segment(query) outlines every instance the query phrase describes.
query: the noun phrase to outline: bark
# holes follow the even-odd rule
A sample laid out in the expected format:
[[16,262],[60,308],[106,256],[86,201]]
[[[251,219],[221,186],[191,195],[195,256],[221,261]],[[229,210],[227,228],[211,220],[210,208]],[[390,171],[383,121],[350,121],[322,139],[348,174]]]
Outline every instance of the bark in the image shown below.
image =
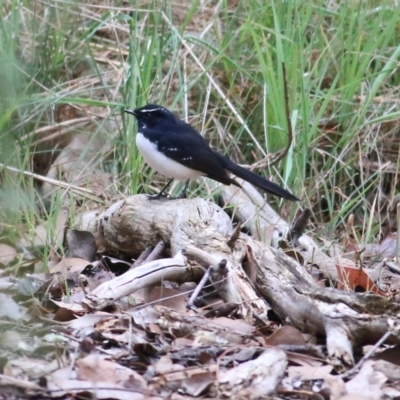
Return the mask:
[[[328,352],[333,362],[351,365],[353,361],[352,346],[355,342],[359,345],[375,342],[389,330],[393,332],[388,342],[400,344],[400,335],[393,327],[398,321],[399,307],[390,303],[387,299],[371,294],[359,294],[321,287],[316,284],[304,267],[281,251],[241,233],[237,235],[229,217],[221,208],[212,202],[197,198],[193,199],[161,201],[148,201],[145,195],[137,195],[118,202],[95,218],[95,235],[102,252],[109,253],[121,252],[134,257],[149,246],[155,246],[161,240],[170,245],[172,258],[181,252],[186,255],[189,262],[197,262],[205,267],[218,264],[222,259],[226,259],[229,272],[226,284],[222,286],[219,294],[225,301],[239,304],[242,315],[248,318],[255,314],[264,318],[269,306],[286,322],[305,332],[326,335]],[[182,267],[182,275],[188,271]]]

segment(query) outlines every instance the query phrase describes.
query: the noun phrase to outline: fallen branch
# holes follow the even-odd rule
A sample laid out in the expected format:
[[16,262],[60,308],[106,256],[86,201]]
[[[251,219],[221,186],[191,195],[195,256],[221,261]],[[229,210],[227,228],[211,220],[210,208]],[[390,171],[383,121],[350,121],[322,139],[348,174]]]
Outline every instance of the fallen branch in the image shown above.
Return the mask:
[[[328,351],[333,363],[353,365],[352,343],[360,345],[377,342],[388,330],[388,326],[398,319],[400,308],[382,297],[371,294],[359,294],[321,287],[315,282],[305,268],[281,251],[241,233],[231,249],[228,244],[234,230],[230,219],[224,211],[214,203],[200,199],[157,201],[149,202],[143,194],[119,201],[97,217],[95,235],[102,251],[107,253],[122,252],[132,257],[138,255],[149,246],[154,246],[161,240],[170,246],[172,256],[181,257],[180,252],[184,253],[191,263],[195,262],[206,268],[218,265],[224,258],[227,262],[228,274],[227,284],[218,293],[224,301],[238,304],[240,313],[245,317],[250,318],[255,315],[265,318],[269,304],[282,319],[304,332],[326,335]],[[129,290],[141,286],[168,279],[166,273],[172,268],[170,276],[175,277],[175,261],[168,260],[169,264],[163,272],[159,260],[140,267],[147,268],[147,272],[128,279],[132,284]],[[116,296],[115,289],[110,291],[97,288],[91,295],[105,297]],[[249,279],[242,266],[249,261],[255,272],[253,279]],[[400,336],[396,330],[388,339],[386,343],[400,343]],[[120,277],[122,284],[118,289],[118,296],[123,295],[121,290],[130,285]],[[177,274],[189,271],[180,264]],[[283,221],[279,221],[280,230],[286,226]]]

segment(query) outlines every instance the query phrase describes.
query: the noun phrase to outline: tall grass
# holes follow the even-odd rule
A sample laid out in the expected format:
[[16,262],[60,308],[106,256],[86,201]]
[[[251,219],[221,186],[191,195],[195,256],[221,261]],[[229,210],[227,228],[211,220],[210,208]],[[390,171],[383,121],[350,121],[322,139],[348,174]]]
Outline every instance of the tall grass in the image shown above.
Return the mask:
[[[60,123],[56,113],[61,104],[70,104],[81,115],[93,116],[91,126],[85,129],[108,139],[114,150],[108,169],[115,174],[114,188],[124,194],[153,191],[164,180],[144,165],[135,145],[135,122],[123,114],[123,110],[154,102],[167,106],[195,125],[214,146],[240,163],[252,165],[264,159],[258,172],[289,188],[302,199],[300,206],[312,208],[314,223],[329,237],[354,214],[361,225],[359,241],[377,237],[382,224],[378,213],[387,206],[381,201],[385,194],[392,198],[398,187],[393,183],[389,194],[384,183],[387,179],[380,167],[384,160],[398,166],[398,156],[388,159],[377,144],[386,133],[385,125],[397,123],[400,111],[397,99],[399,84],[399,9],[392,0],[374,1],[260,1],[252,0],[187,2],[135,1],[91,4],[77,1],[28,1],[6,0],[1,7],[0,33],[0,162],[30,171],[32,146],[37,129]],[[1,212],[5,226],[22,224],[29,220],[32,225],[42,218],[37,211],[32,180],[3,171],[0,197],[4,210],[13,194],[21,192],[27,200],[12,203],[13,213]],[[289,120],[294,136],[287,156],[277,164],[267,166],[272,154],[287,146]],[[372,154],[378,166],[374,170],[364,167],[365,159]],[[291,205],[289,217],[294,215],[297,205]],[[20,209],[29,210],[29,216],[19,213]],[[284,95],[286,78],[289,97]]]

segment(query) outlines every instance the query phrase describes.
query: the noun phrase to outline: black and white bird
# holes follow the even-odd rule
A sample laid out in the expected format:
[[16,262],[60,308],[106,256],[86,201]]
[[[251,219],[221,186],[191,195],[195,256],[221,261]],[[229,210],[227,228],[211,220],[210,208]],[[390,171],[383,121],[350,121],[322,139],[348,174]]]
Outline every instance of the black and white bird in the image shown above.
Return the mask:
[[211,148],[204,138],[192,126],[177,118],[167,109],[159,105],[149,104],[141,108],[124,110],[126,113],[134,115],[138,123],[138,132],[136,138],[137,147],[148,165],[163,175],[171,179],[163,189],[156,195],[149,198],[158,199],[165,196],[164,192],[174,179],[187,182],[180,197],[185,197],[187,187],[190,179],[194,179],[204,176],[227,185],[231,184],[241,187],[229,174],[231,173],[244,180],[274,195],[293,201],[300,200],[288,191],[260,176],[236,164],[226,157]]

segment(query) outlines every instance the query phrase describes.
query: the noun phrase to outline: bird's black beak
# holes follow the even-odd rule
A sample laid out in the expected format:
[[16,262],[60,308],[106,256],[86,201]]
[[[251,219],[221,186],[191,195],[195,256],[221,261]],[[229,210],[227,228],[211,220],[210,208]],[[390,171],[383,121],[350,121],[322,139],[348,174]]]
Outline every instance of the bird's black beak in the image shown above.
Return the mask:
[[125,113],[127,113],[135,116],[136,117],[137,117],[137,113],[136,110],[130,109],[125,109]]

